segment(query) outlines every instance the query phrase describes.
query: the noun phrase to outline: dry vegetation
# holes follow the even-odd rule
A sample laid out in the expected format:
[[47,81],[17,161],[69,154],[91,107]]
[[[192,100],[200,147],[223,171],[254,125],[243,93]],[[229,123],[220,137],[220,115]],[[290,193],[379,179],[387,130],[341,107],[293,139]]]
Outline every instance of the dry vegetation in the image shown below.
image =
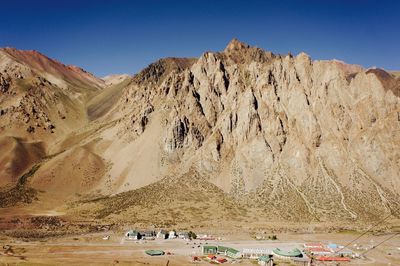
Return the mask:
[[[240,227],[243,232],[254,233],[266,230],[270,232],[339,232],[349,230],[362,230],[370,226],[370,222],[362,222],[343,219],[339,225],[336,220],[322,221],[311,215],[305,205],[300,205],[303,201],[295,190],[291,193],[280,191],[271,194],[268,189],[255,191],[240,198],[233,197],[236,192],[226,193],[193,170],[177,178],[170,177],[162,179],[157,182],[141,188],[111,196],[92,198],[71,203],[66,210],[69,218],[89,220],[93,217],[100,223],[115,223],[115,227],[122,227],[127,224],[142,228],[154,227],[158,228],[197,229],[204,229],[214,231],[230,231]],[[382,227],[373,228],[378,232],[391,231],[399,221],[395,221]],[[286,208],[286,212],[278,211]],[[285,197],[284,201],[278,197]],[[272,203],[271,196],[275,197]]]
[[29,172],[26,173],[20,177],[16,186],[10,188],[4,187],[0,189],[0,207],[2,208],[11,206],[15,206],[20,203],[32,203],[33,200],[37,199],[37,191],[31,188],[26,185],[28,178],[32,176],[39,168],[41,164],[36,164],[31,168]]
[[135,223],[150,224],[154,224],[161,227],[166,227],[179,224],[200,223],[221,219],[226,221],[226,219],[239,221],[245,217],[247,212],[243,205],[237,203],[220,189],[203,178],[194,173],[190,174],[186,174],[178,178],[165,178],[157,182],[133,191],[125,192],[113,196],[90,199],[73,203],[68,212],[89,217],[93,215],[96,219]]

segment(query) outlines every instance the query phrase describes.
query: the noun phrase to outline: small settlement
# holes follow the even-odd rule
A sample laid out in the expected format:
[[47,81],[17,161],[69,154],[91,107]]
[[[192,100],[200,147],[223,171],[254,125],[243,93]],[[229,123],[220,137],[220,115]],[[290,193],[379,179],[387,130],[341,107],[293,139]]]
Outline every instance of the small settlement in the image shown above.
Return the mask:
[[[352,258],[357,258],[358,255],[348,248],[332,243],[325,244],[321,243],[306,243],[296,248],[286,249],[281,247],[271,248],[265,248],[259,247],[255,248],[247,247],[236,248],[223,245],[215,244],[216,240],[214,237],[207,235],[197,235],[191,231],[187,232],[177,232],[173,230],[168,231],[163,229],[158,231],[144,231],[130,230],[125,233],[124,240],[161,240],[180,239],[190,241],[190,240],[205,241],[202,245],[199,241],[198,246],[201,250],[202,256],[197,253],[197,255],[192,255],[193,263],[202,259],[219,264],[231,261],[246,259],[255,261],[260,265],[267,266],[274,265],[274,261],[285,261],[295,265],[312,265],[313,261],[330,262],[350,262]],[[166,254],[163,250],[146,250],[145,253],[150,256],[160,256]],[[167,251],[167,256],[171,253]]]
[[216,255],[224,255],[229,258],[236,259],[240,258],[247,259],[257,259],[259,265],[273,265],[273,260],[281,260],[290,261],[295,264],[302,265],[311,265],[313,260],[320,261],[345,262],[349,262],[351,258],[357,257],[357,255],[352,251],[336,244],[306,243],[303,250],[296,248],[289,250],[283,250],[279,248],[276,248],[272,250],[263,248],[243,248],[242,251],[233,248],[222,246],[203,246],[203,254],[208,256],[211,259],[217,259]]
[[315,257],[316,260],[321,261],[330,261],[345,262],[349,262],[351,258],[356,258],[358,255],[351,250],[342,246],[338,245],[334,243],[325,244],[319,243],[305,243],[304,248],[305,252],[310,256]]
[[273,249],[261,248],[243,248],[241,251],[234,248],[217,245],[203,245],[202,250],[203,254],[206,255],[209,260],[218,260],[218,255],[223,255],[232,259],[257,259],[259,265],[274,265],[274,260],[287,261],[297,265],[311,265],[313,261],[349,262],[351,258],[355,258],[357,255],[350,250],[336,244],[306,243],[303,249],[297,248],[289,250],[285,250],[278,248]]
[[177,238],[182,239],[191,239],[194,233],[190,232],[177,232],[173,230],[172,231],[160,230],[156,233],[156,231],[142,231],[130,230],[125,233],[125,240],[147,240],[164,239],[173,239]]

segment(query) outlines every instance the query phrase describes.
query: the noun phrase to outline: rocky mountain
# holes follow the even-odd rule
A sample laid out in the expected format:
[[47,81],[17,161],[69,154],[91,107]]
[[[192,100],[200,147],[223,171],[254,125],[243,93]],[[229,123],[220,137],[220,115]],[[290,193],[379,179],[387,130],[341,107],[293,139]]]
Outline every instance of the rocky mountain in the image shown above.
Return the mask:
[[[37,134],[37,125],[31,130],[13,136],[52,144],[46,151],[48,158],[40,162],[40,167],[29,180],[28,187],[44,192],[38,196],[40,202],[56,196],[61,202],[80,199],[83,193],[98,200],[81,202],[86,213],[101,201],[97,210],[101,217],[124,219],[133,207],[146,206],[146,190],[153,196],[158,187],[162,192],[163,201],[180,200],[178,205],[186,202],[179,198],[180,183],[187,185],[194,177],[199,180],[190,195],[206,193],[208,187],[213,189],[206,195],[223,195],[224,202],[230,201],[247,209],[270,213],[270,217],[290,221],[374,220],[391,213],[397,218],[400,201],[400,118],[399,77],[380,69],[367,69],[335,60],[329,61],[312,60],[308,55],[278,55],[233,39],[222,52],[206,52],[199,58],[167,58],[159,60],[132,77],[112,77],[103,82],[87,74],[79,83],[88,85],[79,87],[70,74],[62,76],[67,86],[38,74],[47,69],[27,64],[18,65],[22,76],[2,71],[2,89],[1,102],[24,95],[36,110],[49,115],[40,126],[47,129],[54,120],[53,134],[57,134],[59,127],[63,129],[54,141],[51,134]],[[14,109],[6,109],[7,116],[16,115],[19,109],[29,122],[21,121],[26,128],[35,115],[32,111],[14,104]],[[32,84],[22,95],[11,93],[17,86],[12,84]],[[53,97],[29,95],[30,91],[46,92]],[[4,129],[11,122],[4,114],[0,119]],[[215,202],[219,196],[206,196],[202,200]],[[60,123],[71,116],[75,117],[75,123]],[[4,56],[0,60],[19,64]],[[60,77],[55,70],[48,71],[53,76]],[[54,106],[60,113],[45,109]],[[0,134],[4,135],[9,131],[3,129]],[[241,212],[228,212],[233,216]]]
[[[35,51],[23,51],[10,48],[0,49],[0,70],[1,106],[0,135],[14,135],[14,130],[24,137],[33,138],[46,138],[49,132],[61,137],[66,133],[79,127],[86,121],[85,103],[104,86],[104,81],[99,79],[79,68],[74,66],[67,66],[55,60],[49,58]],[[25,134],[20,134],[21,129],[26,130]]]
[[101,91],[104,85],[104,81],[95,77],[91,74],[75,66],[67,66],[55,60],[49,58],[35,51],[24,51],[11,48],[0,49],[0,144],[2,148],[1,171],[2,175],[0,184],[15,183],[17,178],[31,167],[33,163],[40,161],[46,155],[48,147],[68,133],[81,127],[88,122],[86,108],[88,100]]

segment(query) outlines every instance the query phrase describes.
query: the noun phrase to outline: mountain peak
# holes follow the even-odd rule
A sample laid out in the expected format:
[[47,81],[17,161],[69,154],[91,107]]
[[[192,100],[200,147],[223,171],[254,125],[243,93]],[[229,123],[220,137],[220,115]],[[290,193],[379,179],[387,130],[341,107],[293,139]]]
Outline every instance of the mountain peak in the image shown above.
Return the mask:
[[225,49],[225,51],[236,51],[250,48],[250,45],[246,43],[242,42],[235,38],[230,41]]
[[238,39],[234,38],[228,44],[222,53],[222,54],[232,62],[237,64],[241,64],[248,63],[252,61],[261,62],[265,62],[271,60],[275,56],[270,52],[254,46],[250,46],[250,45],[244,42],[239,41]]

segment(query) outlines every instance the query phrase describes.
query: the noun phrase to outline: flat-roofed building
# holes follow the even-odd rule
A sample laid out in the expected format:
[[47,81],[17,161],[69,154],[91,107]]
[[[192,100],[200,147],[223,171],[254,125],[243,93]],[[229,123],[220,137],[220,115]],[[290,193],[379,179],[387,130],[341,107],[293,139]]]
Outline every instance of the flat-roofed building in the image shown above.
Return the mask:
[[226,256],[230,257],[231,258],[238,259],[236,258],[241,258],[242,256],[241,252],[240,251],[233,248],[228,248],[226,251]]
[[263,255],[258,258],[258,264],[262,266],[272,266],[274,265],[272,257],[272,255],[268,256],[265,256]]
[[312,248],[324,248],[325,246],[321,243],[306,243],[303,245],[305,249]]
[[332,255],[331,249],[330,251],[329,249],[322,247],[323,248],[317,247],[313,247],[315,248],[310,248],[306,249],[306,252],[313,255],[321,255],[323,256],[328,255]]
[[267,256],[267,257],[272,254],[272,250],[271,249],[263,248],[243,248],[242,254],[244,258],[255,259],[257,259],[262,256]]
[[217,246],[210,246],[207,245],[203,246],[203,254],[207,255],[208,254],[217,254]]
[[125,239],[128,240],[137,240],[141,238],[141,236],[139,232],[134,230],[130,230],[126,232],[125,235]]

